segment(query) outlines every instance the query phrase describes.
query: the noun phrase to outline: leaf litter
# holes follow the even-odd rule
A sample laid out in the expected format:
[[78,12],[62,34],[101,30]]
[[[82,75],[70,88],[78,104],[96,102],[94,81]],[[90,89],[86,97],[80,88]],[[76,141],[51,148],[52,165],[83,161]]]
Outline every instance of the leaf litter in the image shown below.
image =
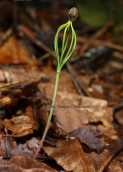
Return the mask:
[[[106,171],[108,172],[123,171],[123,162],[122,117],[123,88],[122,61],[122,49],[121,42],[115,41],[113,34],[109,28],[114,26],[108,24],[101,28],[93,28],[83,23],[85,35],[81,35],[82,27],[82,23],[79,18],[75,23],[75,27],[80,34],[77,38],[77,44],[76,49],[68,63],[61,72],[53,116],[45,142],[43,147],[38,154],[36,159],[33,158],[41,139],[48,119],[54,87],[55,78],[56,62],[53,52],[53,42],[55,31],[61,23],[59,15],[67,16],[68,6],[64,5],[64,13],[62,10],[60,2],[56,2],[56,7],[51,5],[50,14],[44,9],[36,13],[37,5],[35,4],[33,9],[28,3],[26,13],[16,2],[15,6],[18,6],[19,14],[17,17],[21,26],[16,25],[16,30],[10,27],[9,22],[7,22],[6,17],[10,17],[12,20],[12,15],[7,16],[4,10],[1,13],[0,23],[4,18],[4,24],[0,28],[0,60],[1,64],[0,73],[0,160],[0,171],[27,172],[31,171],[34,172],[42,171],[46,172],[55,171],[69,171],[80,172],[78,171],[97,172]],[[12,3],[1,1],[0,6],[10,7],[10,14],[12,9]],[[54,15],[53,7],[57,13],[58,17]],[[79,95],[78,89],[81,89],[81,95]],[[70,66],[68,72],[65,68]],[[36,16],[38,16],[38,22],[33,22],[37,20]],[[60,43],[62,34],[59,37]],[[27,12],[32,10],[31,14]],[[112,42],[118,42],[116,45]],[[62,23],[66,18],[64,17]]]
[[84,143],[91,148],[96,149],[98,153],[101,153],[103,149],[104,145],[104,142],[103,131],[98,130],[95,126],[90,126],[90,127],[85,126],[74,130],[69,133],[71,135],[80,140],[80,142]]

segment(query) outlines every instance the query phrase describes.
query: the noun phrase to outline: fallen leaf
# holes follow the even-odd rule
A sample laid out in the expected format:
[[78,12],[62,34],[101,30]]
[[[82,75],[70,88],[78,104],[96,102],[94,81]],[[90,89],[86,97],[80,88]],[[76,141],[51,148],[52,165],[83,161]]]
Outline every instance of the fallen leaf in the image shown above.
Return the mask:
[[[99,170],[104,161],[106,161],[106,159],[110,156],[108,150],[104,150],[104,151],[102,154],[98,154],[94,153],[94,152],[89,155],[88,153],[88,156],[91,162],[95,169],[95,171]],[[122,172],[123,170],[123,163],[117,160],[118,159],[114,159],[111,161],[112,162],[108,164],[108,167],[105,167],[105,171],[108,172]]]
[[114,116],[115,114],[115,118],[120,125],[123,125],[123,109],[121,109],[116,112],[115,112]]
[[[119,171],[117,172],[123,171],[123,163],[119,161],[116,158],[118,157],[114,158],[114,155],[117,155],[118,151],[117,153],[117,148],[118,150],[120,146],[121,148],[123,144],[123,139],[121,139],[119,140],[114,142],[105,148],[103,152],[100,154],[95,153],[97,152],[86,153],[86,154],[88,157],[93,166],[96,171],[100,169],[101,167],[105,167],[106,171],[107,172],[115,172]],[[108,162],[107,159],[108,161],[108,157],[109,158],[112,157],[109,162],[109,163],[108,163],[104,165],[105,162]],[[110,162],[111,160],[111,164]],[[108,164],[108,168],[107,166]]]
[[78,140],[71,140],[67,141],[58,141],[57,144],[57,148],[49,147],[43,147],[43,149],[47,154],[47,155],[52,157],[52,158],[56,160],[56,162],[64,168],[64,170],[68,171],[79,172],[95,172],[95,171],[92,165],[86,155],[82,149],[82,148]]
[[[22,169],[24,168],[19,167],[16,165],[13,164],[11,165],[0,166],[0,171],[3,172],[51,172],[54,170],[46,170],[42,168],[26,169]],[[54,172],[56,172],[55,170]]]
[[[20,155],[28,157],[33,157],[34,153],[34,152],[38,146],[38,139],[33,137],[32,139],[28,140],[24,143],[17,144],[16,139],[16,138],[9,137],[9,140],[11,152],[12,156],[16,156]],[[6,137],[1,135],[5,135],[5,133],[0,131],[0,156],[2,156],[6,157],[7,155],[6,156],[5,140]],[[41,158],[42,158],[42,156],[39,152],[38,157]],[[20,139],[23,140],[23,138]]]
[[[41,109],[35,109],[34,113],[35,113],[37,124],[38,122],[38,127],[42,130],[44,130],[48,120],[49,115],[48,117],[48,113],[49,114],[47,109],[45,109],[39,108]],[[51,127],[51,122],[50,125]]]
[[[75,93],[76,94],[77,92],[72,82],[72,81],[71,77],[67,71],[63,70],[62,70],[60,74],[58,87],[58,91],[71,93]],[[47,83],[43,83],[41,86],[39,83],[39,88],[42,88],[43,84],[45,86],[50,84],[51,89],[53,89],[53,85],[55,82],[56,72],[53,70],[49,68],[49,65],[47,69],[47,67],[45,67],[41,70],[43,71],[42,74],[50,78],[50,81]],[[48,93],[47,96],[50,96],[51,93],[51,91],[49,95]]]
[[83,127],[76,129],[70,132],[69,134],[75,137],[80,140],[80,142],[84,143],[91,148],[96,149],[98,153],[101,153],[103,149],[104,145],[103,131],[97,130],[99,129],[94,126],[83,126]]
[[1,99],[0,100],[0,108],[5,106],[14,104],[19,101],[18,100],[17,98],[11,98],[8,96],[5,97]]
[[[41,128],[39,129],[44,130],[48,120],[50,108],[51,103],[50,99],[47,98],[46,95],[42,94],[42,92],[36,92],[32,97],[35,104],[33,107],[33,113],[35,117],[36,123],[37,121],[38,128]],[[51,122],[49,127],[50,129],[51,124]]]
[[19,45],[14,36],[10,37],[6,43],[1,47],[0,52],[0,58],[1,64],[10,63],[20,63],[24,62],[27,63],[32,64],[32,61],[28,54],[28,52],[23,48],[21,48],[23,47]]
[[38,147],[38,139],[34,137],[29,140],[26,141],[28,142],[26,142],[30,150],[31,150],[35,153]]
[[[4,70],[2,71],[4,75],[4,76],[8,83],[12,81],[15,82],[25,81],[35,79],[40,79],[42,77],[47,77],[47,76],[46,74],[39,71],[34,70],[36,67],[33,66],[32,69],[30,66],[30,70],[28,69],[24,69],[24,66],[23,69],[21,65],[19,69],[19,66],[18,68],[12,67],[4,67]],[[3,78],[3,76],[0,77]]]
[[13,156],[9,162],[8,162],[4,160],[0,160],[0,171],[3,172],[57,172],[57,170],[55,170],[48,166],[48,165],[41,162],[35,160],[31,158],[22,156],[14,156],[14,158]]
[[27,134],[32,133],[33,133],[33,125],[30,124],[30,120],[28,116],[17,116],[19,117],[15,117],[11,119],[10,120],[6,119],[2,121],[1,119],[0,122],[3,126],[8,127],[8,131],[9,130],[14,134],[18,134],[16,135],[21,134],[26,131],[30,132]]
[[33,129],[38,130],[36,122],[34,116],[32,106],[28,106],[26,109],[26,111],[24,115],[25,115],[26,118],[26,116],[30,119],[30,123],[33,127]]
[[[56,101],[55,104],[56,108],[55,113],[57,116],[58,120],[62,125],[62,126],[57,123],[57,125],[61,128],[67,133],[71,132],[71,131],[84,125],[84,124],[93,123],[102,123],[102,130],[106,136],[111,137],[117,132],[112,124],[113,119],[113,115],[112,109],[108,107],[108,102],[105,100],[104,100],[93,98],[82,96],[61,91],[57,91]],[[43,90],[43,86],[45,85],[45,89],[46,93],[50,99],[52,99],[53,93],[54,85],[50,83],[45,83],[47,84],[39,84],[39,89],[42,90]],[[85,106],[85,108],[77,108],[80,106]],[[111,134],[110,132],[111,130]]]
[[10,164],[14,164],[24,169],[28,169],[39,168],[44,168],[46,170],[51,170],[51,168],[46,164],[38,161],[29,157],[21,156],[15,156],[11,158],[10,163]]
[[[37,125],[38,124],[39,125],[38,127],[43,130],[43,128],[45,128],[48,118],[49,109],[44,109],[39,107],[42,106],[45,104],[49,104],[49,99],[45,96],[41,92],[36,90],[37,92],[30,96],[28,99],[30,101],[34,104],[34,108],[31,107],[33,106],[29,106],[26,108],[26,112],[20,116],[11,118],[11,119],[0,120],[0,123],[7,127],[8,127],[9,130],[12,131],[13,134],[19,134],[17,135],[24,133],[22,132],[28,131],[28,134],[32,134],[33,132],[33,130],[38,130]],[[27,88],[26,87],[25,93],[26,92]],[[31,88],[27,90],[31,90]],[[28,85],[29,84],[25,85],[28,86]],[[30,94],[32,94],[31,92]],[[29,97],[29,94],[28,95]],[[36,122],[37,120],[37,123]]]

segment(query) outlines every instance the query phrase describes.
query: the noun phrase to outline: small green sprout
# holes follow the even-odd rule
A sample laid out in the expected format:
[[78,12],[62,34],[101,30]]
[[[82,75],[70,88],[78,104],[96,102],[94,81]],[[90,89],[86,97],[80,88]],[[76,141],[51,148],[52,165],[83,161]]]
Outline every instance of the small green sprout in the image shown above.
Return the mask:
[[[78,13],[78,12],[76,8],[74,6],[69,12],[68,17],[69,19],[67,23],[62,25],[59,27],[57,32],[55,36],[54,43],[55,51],[57,62],[57,69],[55,85],[53,98],[52,103],[48,120],[43,136],[38,148],[33,158],[37,158],[36,157],[40,149],[43,145],[44,140],[47,134],[49,126],[52,116],[53,112],[53,108],[55,104],[56,95],[57,91],[59,77],[61,70],[63,66],[71,56],[75,48],[76,44],[76,34],[73,27],[72,22],[77,19]],[[61,56],[59,55],[58,46],[58,35],[59,33],[63,28],[64,30],[62,45]],[[65,53],[68,44],[70,29],[72,34],[71,41],[68,51]],[[64,53],[65,55],[65,57],[64,58]]]

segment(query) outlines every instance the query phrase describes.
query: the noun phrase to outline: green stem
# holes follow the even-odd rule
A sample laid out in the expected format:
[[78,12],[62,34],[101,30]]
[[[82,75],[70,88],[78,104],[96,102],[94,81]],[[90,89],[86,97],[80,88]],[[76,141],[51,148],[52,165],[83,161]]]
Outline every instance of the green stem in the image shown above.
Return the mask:
[[50,112],[46,127],[45,128],[45,132],[44,130],[43,136],[39,145],[33,157],[34,160],[36,158],[38,153],[43,145],[44,140],[48,131],[49,127],[53,112],[54,108],[53,108],[55,104],[56,95],[57,91],[58,83],[60,72],[61,71],[57,70],[56,79],[54,91],[53,99]]

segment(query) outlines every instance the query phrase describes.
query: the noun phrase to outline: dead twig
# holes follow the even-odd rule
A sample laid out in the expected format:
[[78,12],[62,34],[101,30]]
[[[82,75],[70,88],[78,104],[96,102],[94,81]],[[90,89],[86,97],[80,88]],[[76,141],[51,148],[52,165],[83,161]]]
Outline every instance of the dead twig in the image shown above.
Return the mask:
[[31,31],[26,27],[22,25],[20,26],[18,26],[18,30],[25,34],[27,37],[31,39],[31,41],[35,43],[36,45],[44,50],[54,57],[56,58],[56,56],[54,52],[44,44],[40,41],[36,40],[36,38],[34,36],[33,32]]
[[116,50],[121,51],[123,52],[123,47],[121,46],[110,42],[99,40],[86,38],[78,36],[77,39],[78,42],[82,43],[86,42],[90,45],[97,45],[95,46],[100,45],[104,45],[108,47]]
[[[77,90],[77,91],[80,95],[83,95],[82,91],[83,91],[86,96],[88,96],[88,97],[92,97],[91,94],[87,90],[81,81],[80,80],[76,75],[70,64],[67,62],[66,66],[67,65],[67,67],[69,71],[72,78],[73,82]],[[83,90],[81,91],[81,90]]]
[[[9,139],[6,135],[5,142],[6,153],[9,159],[10,157],[11,159],[11,149]],[[4,130],[6,134],[7,135],[8,135],[8,131],[6,126],[4,129]]]
[[12,137],[17,138],[26,136],[30,133],[27,131],[26,130],[23,134],[17,135],[8,135],[10,134],[4,135],[0,135],[3,137]]
[[[107,24],[95,33],[90,39],[96,39],[100,37],[102,35],[111,27],[113,27],[111,26],[115,23],[114,22],[110,20]],[[83,45],[82,45],[81,49],[80,47],[81,53],[82,53],[86,51],[89,47],[89,44],[87,43]]]
[[[77,36],[77,42],[80,43],[89,43],[87,44],[91,45],[95,46],[93,45],[98,46],[96,45],[100,46],[98,45],[103,45],[116,50],[123,52],[123,46],[118,45],[110,42],[99,40],[94,39],[90,38],[86,38],[79,36]],[[63,37],[63,33],[59,33],[59,37]],[[70,36],[71,38],[71,35]]]
[[13,34],[13,28],[12,27],[10,28],[4,33],[2,35],[0,38],[0,46],[2,46],[5,42],[6,41],[7,41],[9,37]]
[[105,162],[104,160],[104,162],[101,166],[97,171],[98,172],[103,172],[103,171],[105,168],[117,154],[123,149],[123,145],[120,146],[114,150],[112,154],[108,157],[108,160],[107,158]]
[[119,103],[119,104],[112,107],[113,112],[115,112],[119,110],[123,109],[123,102]]
[[69,62],[67,62],[66,65],[68,70],[70,74],[74,85],[77,91],[80,95],[84,95],[83,94],[77,82],[76,81],[75,74]]

